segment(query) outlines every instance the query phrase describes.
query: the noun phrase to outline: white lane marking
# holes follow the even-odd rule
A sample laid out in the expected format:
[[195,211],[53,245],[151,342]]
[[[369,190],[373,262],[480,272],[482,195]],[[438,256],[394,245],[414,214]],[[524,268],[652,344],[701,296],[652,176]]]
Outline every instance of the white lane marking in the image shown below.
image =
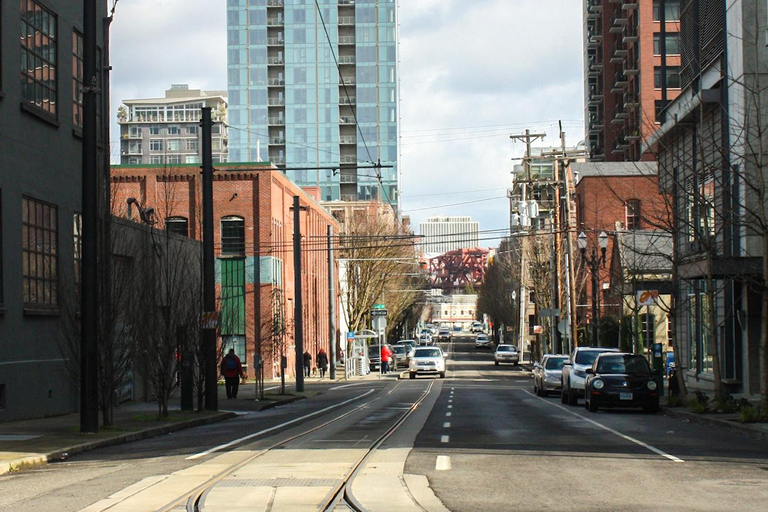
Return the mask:
[[445,416],[447,417],[451,417],[452,413],[450,412],[446,412]]
[[451,405],[447,405],[447,407],[448,409],[452,409],[453,406]]
[[447,435],[442,435],[441,438],[441,442],[444,443],[448,443],[449,441],[449,436]]
[[444,428],[449,428],[451,427],[451,423],[449,422],[444,422],[443,427]]
[[437,457],[435,469],[439,471],[450,470],[451,466],[450,457],[448,456],[441,455]]
[[212,448],[203,452],[187,457],[186,460],[194,460],[248,440],[296,423],[342,406],[353,401],[358,400],[374,392],[374,390],[369,390],[363,394],[340,403],[303,416],[283,423],[258,432],[253,433],[248,435],[221,445]]
[[590,423],[619,437],[643,447],[661,456],[678,463],[682,463],[685,461],[639,440],[615,430],[598,422],[578,414],[560,405],[535,396],[534,394],[526,390],[521,390],[533,397],[543,401],[548,404],[556,407],[570,414]]
[[329,390],[336,390],[345,388],[350,387],[364,385],[369,383],[366,382],[359,382],[361,383],[344,384],[346,385],[337,386],[329,388]]

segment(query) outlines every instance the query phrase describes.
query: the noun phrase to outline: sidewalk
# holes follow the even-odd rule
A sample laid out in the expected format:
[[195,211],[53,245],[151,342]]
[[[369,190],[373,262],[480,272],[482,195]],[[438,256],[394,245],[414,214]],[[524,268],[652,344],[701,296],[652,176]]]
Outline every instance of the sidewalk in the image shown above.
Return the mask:
[[[200,411],[180,411],[179,397],[172,398],[169,406],[170,417],[159,421],[157,404],[153,402],[130,402],[121,405],[114,410],[114,425],[107,429],[101,426],[99,432],[94,434],[80,434],[80,413],[52,417],[0,423],[0,475],[56,460],[61,460],[71,455],[94,449],[157,436],[187,428],[218,422],[235,417],[237,412],[249,412],[258,411],[303,399],[313,394],[311,390],[301,395],[292,395],[296,384],[292,381],[286,381],[286,395],[280,395],[280,382],[266,383],[265,401],[256,401],[255,382],[241,384],[237,400],[227,400],[224,385],[218,385],[219,397],[218,412]],[[307,378],[306,383],[331,382],[327,378],[322,381],[316,378]]]
[[708,413],[698,414],[686,409],[685,407],[669,407],[662,403],[662,409],[663,413],[670,417],[683,420],[721,428],[757,439],[764,440],[768,440],[768,423],[740,423],[738,420],[738,414],[720,413]]

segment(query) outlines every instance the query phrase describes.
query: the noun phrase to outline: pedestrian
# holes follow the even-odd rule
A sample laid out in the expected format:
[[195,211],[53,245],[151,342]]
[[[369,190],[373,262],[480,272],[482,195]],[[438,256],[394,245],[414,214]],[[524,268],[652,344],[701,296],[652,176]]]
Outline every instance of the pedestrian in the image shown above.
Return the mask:
[[328,365],[328,359],[327,355],[322,347],[317,354],[317,364],[320,372],[320,376],[321,380],[324,376]]
[[311,364],[312,358],[309,352],[305,351],[303,355],[303,360],[304,374],[307,378],[308,377],[310,376]]
[[390,364],[392,356],[392,352],[388,345],[384,344],[381,349],[381,357],[382,373],[389,373]]
[[221,365],[221,374],[225,380],[225,384],[227,399],[236,399],[238,391],[240,378],[245,378],[242,366],[241,361],[235,353],[234,349],[230,349],[228,354],[223,359]]

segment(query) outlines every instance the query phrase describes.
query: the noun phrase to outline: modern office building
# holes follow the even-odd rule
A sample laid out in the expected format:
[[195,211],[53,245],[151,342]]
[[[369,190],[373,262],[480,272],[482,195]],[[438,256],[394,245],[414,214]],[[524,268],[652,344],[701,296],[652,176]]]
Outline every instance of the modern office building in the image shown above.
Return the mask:
[[477,247],[479,243],[479,223],[471,220],[469,216],[456,217],[434,216],[419,224],[419,233],[421,237],[421,251],[428,254],[437,253],[444,253],[452,250]]
[[680,55],[681,51],[679,34],[680,0],[584,0],[584,79],[586,134],[592,161],[634,161],[653,158],[651,154],[642,152],[640,144],[659,128],[664,107],[680,94]]
[[211,107],[213,120],[212,135],[212,152],[213,162],[228,162],[227,119],[227,108],[226,91],[212,91],[190,90],[188,84],[173,84],[162,98],[123,100],[123,104],[118,110],[118,122],[120,129],[120,162],[124,165],[158,165],[196,163],[201,161],[200,120],[202,107]]
[[[397,22],[397,3],[393,0],[319,0],[315,2],[285,2],[281,0],[241,0],[228,2],[228,72],[230,143],[230,162],[270,161],[285,171],[289,178],[301,186],[320,187],[323,201],[379,200],[396,206],[398,193]],[[374,168],[379,162],[386,167]]]
[[[83,122],[83,2],[71,0],[0,2],[0,227],[0,421],[65,414],[78,411],[79,396],[76,378],[78,362],[65,355],[60,346],[63,310],[77,301],[74,291],[78,285],[82,168]],[[98,34],[105,34],[106,3],[98,3]],[[100,101],[108,95],[108,85],[102,76]],[[105,132],[98,130],[100,148],[107,139]],[[106,165],[106,154],[98,160]],[[103,48],[104,41],[99,37],[98,45]],[[100,102],[103,114],[106,102]]]

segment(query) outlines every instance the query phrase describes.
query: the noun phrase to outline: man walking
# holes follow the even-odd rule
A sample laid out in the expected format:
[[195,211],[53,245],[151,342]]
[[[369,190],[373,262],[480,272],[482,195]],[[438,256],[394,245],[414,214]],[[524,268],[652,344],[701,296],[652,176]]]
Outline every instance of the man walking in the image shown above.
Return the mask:
[[303,355],[303,360],[304,376],[309,378],[310,374],[312,357],[308,351],[305,351]]
[[221,365],[221,374],[225,380],[225,384],[227,399],[236,399],[238,391],[240,378],[244,378],[245,376],[242,367],[241,361],[235,354],[234,349],[230,349],[228,354],[223,359]]

